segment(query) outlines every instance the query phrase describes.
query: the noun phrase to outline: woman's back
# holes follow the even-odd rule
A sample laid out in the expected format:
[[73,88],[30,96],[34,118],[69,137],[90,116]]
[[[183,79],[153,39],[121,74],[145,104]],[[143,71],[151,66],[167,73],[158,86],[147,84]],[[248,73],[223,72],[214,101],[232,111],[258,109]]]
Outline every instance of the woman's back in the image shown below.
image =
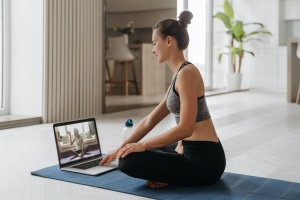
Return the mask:
[[184,140],[205,141],[211,141],[218,142],[218,138],[206,103],[206,98],[204,94],[204,85],[202,77],[198,69],[193,65],[189,62],[184,62],[178,71],[178,72],[173,79],[168,95],[167,102],[168,109],[172,112],[175,118],[177,125],[180,121],[180,95],[175,87],[180,83],[180,79],[183,78],[184,74],[187,70],[191,70],[194,76],[188,77],[193,79],[194,84],[197,84],[197,115],[195,120],[195,124],[193,134],[189,137]]

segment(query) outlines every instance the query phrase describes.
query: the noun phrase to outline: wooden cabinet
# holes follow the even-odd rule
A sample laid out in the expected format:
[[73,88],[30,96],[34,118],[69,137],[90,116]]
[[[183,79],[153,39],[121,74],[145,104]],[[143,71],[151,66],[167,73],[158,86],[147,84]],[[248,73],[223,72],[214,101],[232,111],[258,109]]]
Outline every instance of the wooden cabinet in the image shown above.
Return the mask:
[[296,102],[297,96],[299,96],[300,86],[300,58],[298,58],[296,54],[298,46],[299,45],[300,45],[299,39],[290,39],[288,42],[288,94],[288,102]]
[[135,67],[137,74],[137,79],[139,87],[139,90],[142,95],[149,95],[164,94],[166,90],[165,86],[166,84],[166,64],[162,64],[158,63],[157,59],[152,53],[152,51],[153,45],[149,43],[143,43],[139,44],[129,44],[129,47],[133,54],[135,58],[134,65],[135,63]]

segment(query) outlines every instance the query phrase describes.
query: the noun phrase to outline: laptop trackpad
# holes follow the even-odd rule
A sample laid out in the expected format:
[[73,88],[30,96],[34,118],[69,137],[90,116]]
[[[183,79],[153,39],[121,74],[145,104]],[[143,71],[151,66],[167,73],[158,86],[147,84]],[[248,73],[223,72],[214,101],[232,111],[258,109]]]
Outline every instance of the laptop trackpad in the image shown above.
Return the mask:
[[103,165],[100,167],[105,167],[105,166],[109,167],[113,167],[114,168],[118,167],[118,160],[116,160],[112,161],[109,165]]
[[116,160],[112,162],[108,165],[97,166],[89,169],[87,169],[89,173],[90,172],[92,174],[99,174],[106,171],[110,171],[114,169],[117,169],[118,167],[118,161]]

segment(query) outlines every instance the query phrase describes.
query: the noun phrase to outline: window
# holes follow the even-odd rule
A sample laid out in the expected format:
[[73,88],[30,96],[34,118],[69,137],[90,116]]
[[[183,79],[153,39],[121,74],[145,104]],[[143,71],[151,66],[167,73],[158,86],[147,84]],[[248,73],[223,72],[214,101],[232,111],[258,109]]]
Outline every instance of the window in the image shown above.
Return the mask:
[[3,1],[1,1],[0,8],[0,18],[1,16],[0,23],[1,30],[0,33],[0,45],[2,48],[1,47],[0,58],[0,64],[1,62],[0,71],[0,108],[3,109]]
[[9,43],[8,32],[9,28],[7,28],[9,23],[9,13],[8,15],[9,7],[9,0],[0,0],[0,48],[0,99],[0,113],[1,115],[6,114],[8,114],[9,110],[8,97],[9,99],[8,90],[8,76],[9,78],[8,72],[9,54],[8,56],[9,50]]
[[212,31],[212,0],[188,0],[190,1],[184,0],[177,0],[177,7],[178,17],[182,10],[188,10],[192,12],[193,16],[192,23],[188,26],[188,30],[190,38],[189,46],[187,50],[185,51],[186,57],[189,61],[193,63],[200,71],[203,78],[206,90],[211,89],[212,87],[212,66],[211,62],[212,58],[211,59],[212,51],[212,37],[211,39]]

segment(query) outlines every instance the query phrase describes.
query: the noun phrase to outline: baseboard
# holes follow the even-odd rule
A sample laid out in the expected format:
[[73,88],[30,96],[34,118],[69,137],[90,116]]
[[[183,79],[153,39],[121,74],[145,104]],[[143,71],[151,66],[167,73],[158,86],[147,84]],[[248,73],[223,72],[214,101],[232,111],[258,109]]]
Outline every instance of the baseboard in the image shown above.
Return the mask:
[[4,115],[0,116],[0,130],[5,129],[19,127],[27,126],[32,125],[40,124],[42,120],[42,118],[40,117],[31,117],[27,116],[9,115]]
[[247,88],[243,88],[245,89],[235,90],[229,90],[223,89],[217,90],[205,91],[205,95],[206,97],[220,95],[232,93],[239,92],[249,91],[251,89]]

